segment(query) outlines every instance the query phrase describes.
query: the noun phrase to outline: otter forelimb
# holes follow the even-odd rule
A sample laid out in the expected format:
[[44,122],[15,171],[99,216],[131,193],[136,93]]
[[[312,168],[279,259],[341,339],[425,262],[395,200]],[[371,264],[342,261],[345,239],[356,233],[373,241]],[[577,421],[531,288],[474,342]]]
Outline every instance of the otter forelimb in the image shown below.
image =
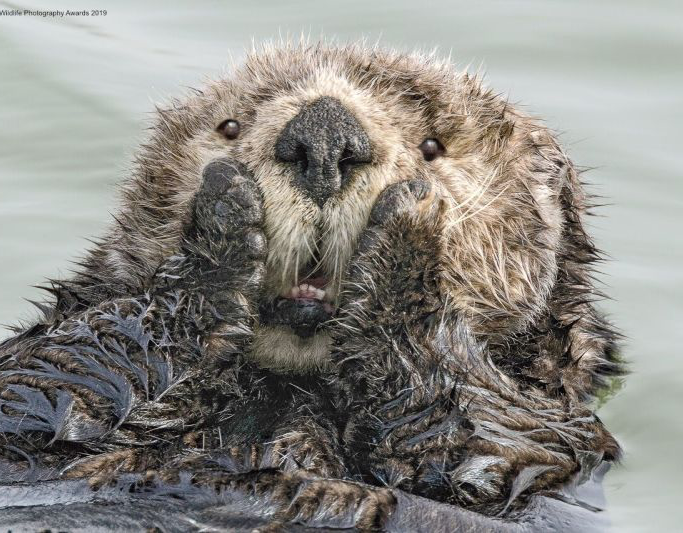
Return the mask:
[[[179,253],[170,258],[159,269],[145,294],[107,301],[50,326],[43,335],[8,340],[0,346],[0,429],[10,449],[55,450],[62,458],[90,452],[110,452],[121,447],[169,443],[211,415],[218,398],[211,396],[226,367],[240,365],[241,355],[250,341],[255,294],[259,291],[266,245],[260,227],[262,216],[260,192],[243,168],[222,159],[206,167],[203,182],[194,202],[193,219]],[[222,402],[241,391],[221,390]]]

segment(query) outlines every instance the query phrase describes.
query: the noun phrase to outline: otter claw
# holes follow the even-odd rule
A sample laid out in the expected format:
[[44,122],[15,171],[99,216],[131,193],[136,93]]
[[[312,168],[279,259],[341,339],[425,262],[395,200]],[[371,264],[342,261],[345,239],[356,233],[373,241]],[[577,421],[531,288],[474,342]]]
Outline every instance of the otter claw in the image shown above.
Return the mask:
[[389,186],[381,193],[371,212],[370,219],[371,224],[379,225],[383,226],[403,215],[409,214],[415,210],[420,202],[427,198],[432,189],[432,185],[428,181],[420,179],[400,182]]
[[407,182],[409,188],[416,200],[420,201],[426,199],[429,195],[432,190],[432,186],[430,182],[420,179],[414,179]]

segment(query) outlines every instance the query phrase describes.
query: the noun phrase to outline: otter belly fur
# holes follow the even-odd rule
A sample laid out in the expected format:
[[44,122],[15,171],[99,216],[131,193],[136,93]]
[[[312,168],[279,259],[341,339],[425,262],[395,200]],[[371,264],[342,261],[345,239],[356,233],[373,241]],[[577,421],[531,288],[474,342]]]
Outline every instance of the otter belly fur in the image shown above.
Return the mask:
[[592,400],[608,378],[620,372],[612,328],[595,309],[590,266],[600,257],[582,223],[589,205],[574,166],[542,123],[519,112],[472,77],[434,58],[351,45],[338,48],[321,44],[261,48],[240,69],[160,111],[150,139],[138,153],[135,172],[122,188],[122,206],[110,230],[87,255],[73,278],[51,282],[55,302],[44,306],[44,318],[0,344],[0,467],[6,481],[85,479],[95,488],[128,475],[144,475],[144,486],[171,486],[191,479],[193,485],[267,496],[272,523],[311,522],[324,509],[328,515],[352,516],[351,524],[362,530],[381,529],[400,513],[401,494],[411,493],[483,515],[515,518],[540,491],[558,491],[619,456],[619,447],[592,410]]

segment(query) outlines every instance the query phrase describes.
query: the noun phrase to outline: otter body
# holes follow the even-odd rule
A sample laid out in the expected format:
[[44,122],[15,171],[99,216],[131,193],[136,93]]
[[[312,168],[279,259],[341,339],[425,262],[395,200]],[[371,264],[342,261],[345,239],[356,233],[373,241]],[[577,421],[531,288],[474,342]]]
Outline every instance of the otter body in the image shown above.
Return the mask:
[[538,491],[558,490],[618,456],[619,447],[591,410],[591,399],[607,377],[621,371],[614,355],[614,332],[594,309],[590,267],[599,256],[582,226],[587,202],[572,164],[543,125],[516,111],[469,76],[431,58],[355,47],[335,48],[322,45],[263,49],[231,76],[162,111],[151,138],[138,156],[137,171],[123,188],[123,205],[113,228],[89,254],[74,278],[53,282],[54,305],[47,307],[44,319],[0,344],[0,430],[4,439],[2,469],[8,481],[86,478],[96,487],[125,473],[145,475],[146,484],[179,484],[187,471],[196,485],[268,495],[272,521],[308,523],[321,513],[346,516],[360,529],[381,529],[396,511],[399,490],[488,515],[515,517]]

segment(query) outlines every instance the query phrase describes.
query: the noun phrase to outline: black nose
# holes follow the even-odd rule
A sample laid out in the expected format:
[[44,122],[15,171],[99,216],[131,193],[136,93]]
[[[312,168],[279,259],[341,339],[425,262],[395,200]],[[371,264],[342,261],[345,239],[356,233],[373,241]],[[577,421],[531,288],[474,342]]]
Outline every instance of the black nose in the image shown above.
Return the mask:
[[321,97],[305,107],[286,125],[277,142],[275,155],[280,160],[297,164],[295,184],[321,206],[347,182],[354,167],[371,161],[370,143],[367,135],[354,116],[337,99],[330,97]]

